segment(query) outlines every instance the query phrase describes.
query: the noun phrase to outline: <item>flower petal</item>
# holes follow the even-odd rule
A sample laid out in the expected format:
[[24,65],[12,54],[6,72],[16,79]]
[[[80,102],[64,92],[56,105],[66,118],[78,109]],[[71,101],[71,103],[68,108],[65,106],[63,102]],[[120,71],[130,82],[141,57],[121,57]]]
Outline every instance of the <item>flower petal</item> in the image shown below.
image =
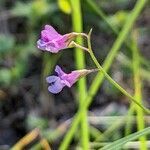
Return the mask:
[[76,71],[72,71],[71,73],[67,74],[67,77],[66,75],[65,80],[71,85],[66,85],[69,87],[70,87],[79,79],[80,73]]
[[70,88],[72,85],[66,80],[61,80],[62,84],[63,83]]
[[55,73],[56,71],[59,77],[60,77],[66,74],[67,73],[64,73],[62,69],[57,65],[56,65],[55,69]]
[[62,90],[65,85],[65,84],[62,83],[60,78],[55,76],[56,77],[53,76],[51,76],[47,79],[49,83],[49,81],[53,81],[55,82],[51,82],[50,86],[48,88],[49,92],[54,93],[52,94],[57,94],[58,93]]
[[55,80],[61,79],[59,77],[52,75],[54,76],[48,76],[46,79],[47,83],[51,83],[57,81]]
[[48,51],[53,52],[51,53],[56,53],[61,49],[57,48],[56,48],[55,44],[52,42],[48,42],[46,45],[45,50]]
[[46,48],[46,44],[43,40],[39,39],[37,42],[37,47],[42,50],[45,50]]
[[50,39],[48,40],[51,40],[58,37],[59,37],[63,36],[59,34],[53,27],[49,25],[45,25],[45,31],[47,31],[47,32],[50,36],[49,37]]

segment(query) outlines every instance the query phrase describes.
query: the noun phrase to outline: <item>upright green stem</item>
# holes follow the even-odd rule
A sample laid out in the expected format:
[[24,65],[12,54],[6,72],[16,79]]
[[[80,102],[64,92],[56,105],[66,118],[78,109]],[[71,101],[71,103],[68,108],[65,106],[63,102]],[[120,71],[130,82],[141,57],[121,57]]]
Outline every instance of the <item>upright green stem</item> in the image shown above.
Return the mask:
[[[140,103],[142,106],[142,94],[141,90],[142,86],[141,87],[140,66],[140,59],[139,52],[136,41],[136,36],[137,38],[136,32],[133,32],[132,51],[133,49],[133,66],[134,82],[135,94],[134,96],[138,103]],[[139,109],[139,107],[134,106],[136,107],[137,119],[137,127],[138,131],[139,131],[145,128],[144,116],[143,111],[144,110]],[[138,139],[141,141],[140,150],[145,150],[147,149],[146,142],[146,138],[147,137],[143,136]]]
[[91,35],[91,31],[93,30],[91,30],[88,37],[88,47],[90,55],[93,61],[94,62],[98,69],[100,69],[100,70],[108,80],[111,84],[112,84],[121,92],[131,100],[144,110],[146,111],[144,112],[150,112],[149,110],[144,107],[133,97],[126,91],[116,82],[110,77],[99,63],[96,58],[92,50],[91,45],[91,40],[90,39]]
[[125,127],[125,136],[129,135],[131,132],[132,126],[131,122],[132,123],[131,117],[133,114],[135,110],[135,106],[133,101],[130,105],[130,107],[127,114],[127,119]]
[[[106,72],[108,71],[110,67],[113,62],[113,61],[119,50],[124,41],[132,26],[134,22],[138,16],[140,12],[144,6],[146,2],[146,0],[138,0],[134,8],[130,14],[130,15],[127,19],[124,25],[117,38],[112,47],[105,60],[103,64],[103,67]],[[98,73],[94,79],[89,89],[90,96],[88,97],[87,98],[87,103],[89,103],[89,106],[92,101],[92,100],[99,88],[102,83],[102,82],[104,79],[104,74]]]
[[[72,8],[72,16],[73,28],[75,32],[82,33],[83,28],[82,25],[82,15],[80,3],[80,0],[70,0]],[[88,130],[88,126],[87,111],[84,111],[84,113],[82,113],[81,126],[81,141],[83,149],[83,150],[87,150],[89,147],[89,141],[88,134],[89,136]],[[83,78],[78,82],[79,100],[79,107],[82,108],[83,101],[85,100],[87,92],[86,85],[86,80],[87,79]],[[81,69],[85,68],[85,58],[84,53],[81,49],[77,48],[75,50],[75,57],[77,69]],[[83,39],[81,37],[77,37],[77,38],[76,42],[81,45],[83,45]]]
[[[112,47],[107,57],[104,62],[103,66],[106,72],[107,71],[108,71],[117,53],[124,41],[131,28],[138,16],[144,6],[145,6],[146,0],[138,0],[134,8],[130,14],[130,19],[129,16],[125,23],[122,29]],[[84,103],[82,109],[79,109],[79,110],[75,116],[75,117],[72,123],[71,127],[66,135],[63,140],[60,146],[60,150],[66,150],[72,139],[74,134],[77,129],[78,126],[81,119],[81,115],[84,110],[88,109],[93,99],[93,98],[98,90],[104,78],[104,74],[98,73],[91,85],[89,89],[89,91],[86,97],[86,103]]]

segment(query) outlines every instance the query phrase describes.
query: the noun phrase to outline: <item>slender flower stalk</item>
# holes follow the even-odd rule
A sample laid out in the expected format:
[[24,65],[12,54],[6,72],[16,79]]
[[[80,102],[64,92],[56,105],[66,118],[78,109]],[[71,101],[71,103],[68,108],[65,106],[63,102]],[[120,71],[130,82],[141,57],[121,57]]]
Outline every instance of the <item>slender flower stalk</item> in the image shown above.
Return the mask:
[[110,83],[111,83],[119,90],[131,100],[144,110],[145,112],[150,113],[150,110],[141,105],[138,101],[125,90],[116,82],[107,74],[103,68],[99,63],[96,58],[92,50],[91,43],[91,37],[92,29],[91,29],[88,35],[88,45],[89,53],[93,61],[97,67],[98,69],[99,67],[99,70],[103,73]]
[[79,48],[86,51],[89,51],[89,49],[83,46],[80,46],[82,45],[75,43],[77,42],[72,41],[69,45],[70,47],[74,47]]

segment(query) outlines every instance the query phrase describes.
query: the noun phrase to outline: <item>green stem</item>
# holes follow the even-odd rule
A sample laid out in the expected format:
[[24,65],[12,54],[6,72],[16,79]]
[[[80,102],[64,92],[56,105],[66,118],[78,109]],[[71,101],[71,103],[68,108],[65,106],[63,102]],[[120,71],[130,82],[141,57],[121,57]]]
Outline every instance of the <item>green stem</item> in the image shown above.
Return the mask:
[[125,127],[125,136],[129,135],[131,133],[132,125],[132,123],[131,125],[132,121],[131,117],[133,114],[135,110],[135,106],[133,102],[130,104],[130,107],[127,114],[127,119]]
[[[82,19],[82,15],[80,3],[80,0],[70,0],[72,8],[72,16],[73,28],[75,32],[82,33],[83,27]],[[89,139],[88,126],[87,111],[85,110],[83,114],[82,112],[81,119],[81,128],[80,132],[81,136],[81,141],[83,149],[83,150],[87,150],[89,147]],[[86,97],[87,92],[86,83],[86,78],[81,78],[78,83],[79,99],[79,107],[82,108],[82,104]],[[81,69],[86,68],[85,65],[85,55],[83,51],[81,49],[77,48],[75,50],[75,55],[76,65],[77,69]],[[83,45],[83,41],[82,37],[77,37],[76,41],[78,44]]]
[[131,100],[144,110],[145,112],[150,113],[150,110],[147,109],[143,106],[133,97],[126,91],[116,82],[111,78],[99,63],[96,58],[92,50],[91,45],[91,38],[90,40],[92,29],[89,33],[88,40],[88,47],[90,55],[93,61],[97,67],[99,70],[100,68],[100,70],[108,80],[111,84],[112,84],[121,92]]
[[[130,17],[128,17],[122,29],[113,45],[105,60],[103,64],[103,67],[106,72],[108,71],[110,67],[113,62],[113,61],[125,39],[131,28],[134,22],[138,16],[140,12],[144,6],[146,2],[146,0],[138,0],[134,8],[130,14]],[[89,89],[90,93],[89,91],[89,94],[91,96],[87,97],[87,102],[89,106],[90,104],[91,103],[93,98],[96,94],[96,93],[98,90],[104,79],[104,74],[98,73],[94,79]]]
[[[134,8],[130,14],[130,19],[129,16],[125,23],[123,27],[123,28],[119,34],[110,51],[110,52],[105,60],[104,65],[103,64],[105,71],[108,71],[117,53],[124,41],[131,28],[138,16],[141,11],[145,5],[146,1],[147,0],[138,0]],[[104,78],[104,75],[100,73],[98,73],[91,85],[89,89],[89,91],[86,97],[86,103],[84,103],[82,109],[79,109],[79,110],[75,116],[75,117],[70,128],[68,132],[64,138],[60,146],[60,150],[66,150],[72,139],[74,134],[77,129],[78,126],[81,119],[81,115],[84,110],[88,109],[93,99],[93,98],[98,90]]]
[[[140,76],[140,59],[139,52],[136,41],[136,32],[137,31],[133,32],[133,39],[132,43],[133,55],[133,68],[134,80],[134,84],[135,92],[134,96],[138,103],[140,103],[142,106],[142,95],[141,88],[142,88]],[[142,110],[135,106],[136,107],[137,119],[137,127],[138,131],[139,131],[145,128],[144,115]],[[141,142],[140,149],[140,150],[144,150],[148,149],[146,147],[146,136],[143,136],[139,138],[140,142]]]

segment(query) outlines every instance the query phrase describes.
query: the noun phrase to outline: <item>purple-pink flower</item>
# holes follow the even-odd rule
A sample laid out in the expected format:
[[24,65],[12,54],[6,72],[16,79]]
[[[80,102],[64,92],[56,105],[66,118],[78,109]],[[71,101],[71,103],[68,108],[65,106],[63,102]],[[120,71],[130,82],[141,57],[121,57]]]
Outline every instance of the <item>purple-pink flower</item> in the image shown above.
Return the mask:
[[57,76],[53,75],[46,78],[46,81],[49,83],[48,90],[52,93],[56,94],[60,92],[63,88],[64,87],[66,86],[70,88],[79,78],[86,75],[91,72],[93,72],[93,70],[87,70],[85,69],[81,70],[77,70],[70,72],[72,73],[67,74],[57,65],[55,69],[55,71],[57,74]]
[[49,25],[45,25],[44,31],[43,29],[41,32],[41,37],[37,42],[37,47],[42,50],[48,51],[54,53],[56,53],[63,49],[64,49],[68,48],[69,44],[76,35],[73,33],[71,33],[63,35],[59,34],[53,27]]

